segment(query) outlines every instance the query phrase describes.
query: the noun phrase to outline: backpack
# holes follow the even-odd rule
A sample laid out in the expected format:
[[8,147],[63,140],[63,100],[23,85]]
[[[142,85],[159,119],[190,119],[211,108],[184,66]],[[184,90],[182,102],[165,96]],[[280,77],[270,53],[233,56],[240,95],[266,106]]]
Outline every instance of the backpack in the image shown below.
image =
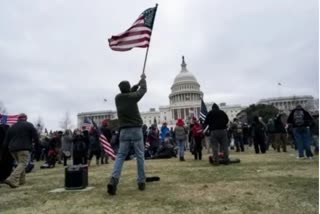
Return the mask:
[[299,109],[299,110],[294,111],[293,116],[293,121],[296,126],[300,126],[304,125],[304,114],[303,110]]

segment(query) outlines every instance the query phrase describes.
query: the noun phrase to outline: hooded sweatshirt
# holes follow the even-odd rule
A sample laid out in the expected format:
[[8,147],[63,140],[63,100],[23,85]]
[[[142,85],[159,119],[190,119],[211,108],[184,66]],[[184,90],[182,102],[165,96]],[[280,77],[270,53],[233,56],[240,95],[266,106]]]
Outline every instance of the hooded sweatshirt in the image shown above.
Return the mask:
[[176,126],[174,130],[176,140],[185,140],[183,141],[187,140],[187,130],[185,129],[183,121],[180,119],[179,119],[176,124]]
[[143,123],[142,119],[141,118],[138,106],[138,103],[142,97],[143,97],[147,90],[147,87],[146,80],[142,79],[140,81],[140,86],[139,90],[135,91],[136,89],[137,88],[131,89],[131,92],[121,93],[116,96],[115,100],[117,111],[120,130],[122,128],[138,127],[142,127]]
[[210,131],[215,130],[222,130],[227,128],[227,125],[229,121],[228,117],[225,112],[219,109],[218,105],[214,103],[212,106],[212,110],[210,111],[206,117],[204,124],[204,127],[209,126],[209,129]]

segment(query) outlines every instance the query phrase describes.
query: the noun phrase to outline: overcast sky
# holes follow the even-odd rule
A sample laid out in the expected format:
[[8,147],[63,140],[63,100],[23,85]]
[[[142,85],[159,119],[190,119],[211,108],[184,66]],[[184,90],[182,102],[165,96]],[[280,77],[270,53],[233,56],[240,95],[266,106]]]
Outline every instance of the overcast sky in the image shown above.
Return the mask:
[[[40,0],[18,1],[1,1],[0,14],[0,72],[1,76],[0,99],[4,104],[9,114],[27,113],[32,123],[40,116],[48,129],[57,129],[66,111],[70,112],[75,127],[77,113],[81,112],[101,110],[115,110],[114,98],[118,91],[118,82],[126,79],[133,83],[137,82],[142,71],[145,49],[136,49],[126,52],[114,52],[107,46],[107,38],[125,31],[144,9],[159,4],[153,31],[146,72],[148,84],[148,92],[139,104],[142,111],[169,103],[168,95],[175,76],[180,72],[181,56],[185,56],[188,70],[194,74],[200,84],[206,102],[211,102],[246,105],[257,102],[260,98],[294,95],[312,95],[319,98],[319,53],[318,49],[319,37],[318,0],[303,1],[299,0],[204,0],[200,1],[188,0],[183,1],[161,0],[112,1],[98,0],[89,1],[79,0]],[[282,87],[277,86],[278,81],[282,83]]]

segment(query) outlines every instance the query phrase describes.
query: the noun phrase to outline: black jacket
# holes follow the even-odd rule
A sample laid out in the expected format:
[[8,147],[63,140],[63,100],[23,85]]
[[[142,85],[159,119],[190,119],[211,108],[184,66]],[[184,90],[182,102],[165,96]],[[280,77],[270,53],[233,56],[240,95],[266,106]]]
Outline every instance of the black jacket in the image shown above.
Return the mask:
[[[311,125],[312,125],[313,119],[311,115],[306,111],[303,108],[299,109],[295,108],[297,109],[292,110],[288,118],[287,123],[292,124],[292,125],[294,128],[297,127],[307,127]],[[294,117],[294,115],[296,111],[302,111],[303,113],[303,124],[301,125],[296,124]]]
[[109,143],[111,142],[112,136],[111,130],[109,128],[105,127],[102,126],[100,129],[101,133],[106,137]]
[[27,150],[31,151],[32,149],[32,142],[39,143],[39,138],[36,130],[34,126],[30,123],[26,121],[18,121],[17,123],[10,127],[6,136],[5,142],[8,146],[10,152],[13,152]]
[[207,115],[204,123],[204,127],[207,127],[205,126],[209,125],[209,129],[210,131],[215,130],[222,130],[227,128],[227,125],[229,121],[228,117],[224,111],[220,110],[218,106],[215,104],[213,104],[212,109]]
[[285,123],[284,125],[282,121],[282,119],[281,121],[282,115],[278,115],[275,120],[274,123],[274,133],[286,133]]

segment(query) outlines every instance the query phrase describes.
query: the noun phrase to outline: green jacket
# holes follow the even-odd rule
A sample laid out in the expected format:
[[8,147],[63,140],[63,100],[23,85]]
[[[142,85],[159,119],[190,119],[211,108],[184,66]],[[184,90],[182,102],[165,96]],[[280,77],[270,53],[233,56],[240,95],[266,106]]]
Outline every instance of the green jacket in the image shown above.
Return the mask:
[[139,109],[137,104],[142,97],[143,97],[147,90],[147,87],[146,80],[142,79],[140,82],[140,86],[139,90],[135,91],[134,89],[130,91],[132,92],[126,93],[122,93],[118,94],[115,98],[115,100],[117,111],[119,124],[119,128],[140,127],[143,125],[143,122],[140,115]]

